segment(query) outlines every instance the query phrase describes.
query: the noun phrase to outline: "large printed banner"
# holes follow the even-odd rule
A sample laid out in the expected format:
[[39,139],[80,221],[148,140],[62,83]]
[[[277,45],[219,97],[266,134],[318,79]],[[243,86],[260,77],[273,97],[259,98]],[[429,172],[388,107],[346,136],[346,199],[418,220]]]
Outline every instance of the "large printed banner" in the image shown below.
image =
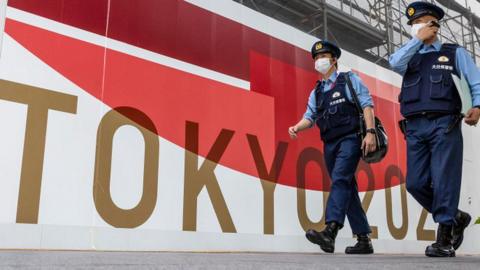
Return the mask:
[[[310,129],[293,142],[286,130],[303,116],[308,96],[318,78],[308,51],[314,38],[253,11],[232,1],[178,0],[9,0],[0,69],[0,248],[21,248],[119,250],[278,251],[315,252],[319,249],[304,239],[304,231],[311,228],[321,230],[324,222],[324,209],[330,186],[318,130]],[[345,51],[340,61],[342,69],[357,72],[374,95],[375,113],[384,120],[390,141],[390,150],[383,163],[372,165],[360,163],[357,175],[365,209],[373,230],[376,251],[395,253],[423,252],[424,246],[435,238],[435,226],[430,217],[405,191],[405,141],[396,124],[400,117],[397,99],[401,77]],[[465,136],[467,147],[461,209],[474,212],[480,210],[476,197],[480,184],[469,179],[476,164],[477,149],[471,144],[476,129],[466,129]],[[478,228],[471,228],[462,250],[468,253],[480,253]],[[348,224],[340,233],[337,251],[353,241]]]
[[6,14],[7,4],[7,0],[0,0],[0,50],[1,52],[3,38],[4,26],[5,26]]

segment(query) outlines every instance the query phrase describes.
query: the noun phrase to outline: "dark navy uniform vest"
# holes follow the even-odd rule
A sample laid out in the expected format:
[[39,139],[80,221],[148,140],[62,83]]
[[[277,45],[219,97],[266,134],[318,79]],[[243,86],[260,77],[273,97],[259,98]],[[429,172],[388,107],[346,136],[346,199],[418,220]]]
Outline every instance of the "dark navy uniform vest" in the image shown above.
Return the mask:
[[358,133],[360,129],[359,122],[359,114],[354,104],[347,98],[346,91],[346,81],[345,77],[348,73],[340,73],[337,78],[335,85],[332,89],[326,92],[322,92],[323,84],[318,83],[315,90],[317,109],[317,118],[316,123],[320,130],[321,137],[324,142],[328,142],[347,135]]
[[441,50],[437,52],[431,52],[423,54],[416,53],[408,64],[407,70],[404,76],[401,91],[399,98],[401,113],[406,118],[426,112],[430,112],[452,114],[460,113],[462,104],[451,74],[459,75],[456,66],[456,50],[459,46],[455,44],[443,44]]

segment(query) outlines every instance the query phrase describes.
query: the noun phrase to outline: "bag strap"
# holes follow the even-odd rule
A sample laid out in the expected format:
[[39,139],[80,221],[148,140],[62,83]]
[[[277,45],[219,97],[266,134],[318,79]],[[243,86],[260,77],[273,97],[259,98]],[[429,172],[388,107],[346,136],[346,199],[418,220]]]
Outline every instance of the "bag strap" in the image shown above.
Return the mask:
[[317,81],[315,85],[314,91],[315,95],[315,99],[316,101],[318,100],[318,96],[322,94],[322,83],[321,81]]
[[358,112],[359,113],[362,118],[364,115],[363,111],[361,107],[360,102],[354,88],[350,78],[349,72],[344,72],[343,75],[347,82],[348,88]]
[[321,95],[323,95],[322,90],[322,83],[321,81],[317,81],[315,87],[313,91],[314,91],[315,104],[315,108],[309,108],[316,113],[317,113],[319,105],[318,103],[320,94]]

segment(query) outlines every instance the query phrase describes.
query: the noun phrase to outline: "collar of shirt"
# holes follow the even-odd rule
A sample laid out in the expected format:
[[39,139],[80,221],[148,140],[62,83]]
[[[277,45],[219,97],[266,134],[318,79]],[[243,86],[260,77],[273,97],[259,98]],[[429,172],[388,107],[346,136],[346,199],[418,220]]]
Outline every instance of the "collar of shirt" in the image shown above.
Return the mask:
[[332,86],[336,80],[338,76],[338,72],[335,70],[327,80],[323,79],[322,80],[321,82],[323,86],[323,92],[325,92],[331,90]]
[[442,46],[442,43],[438,40],[436,40],[433,44],[429,45],[423,45],[421,50],[420,51],[421,53],[425,52],[440,51]]

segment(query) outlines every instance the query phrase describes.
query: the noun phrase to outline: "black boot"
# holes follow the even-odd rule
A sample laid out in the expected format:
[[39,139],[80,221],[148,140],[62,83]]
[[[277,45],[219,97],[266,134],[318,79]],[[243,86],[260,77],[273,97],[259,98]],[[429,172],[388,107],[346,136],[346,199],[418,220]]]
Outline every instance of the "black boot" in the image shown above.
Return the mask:
[[350,246],[346,248],[345,253],[348,254],[371,254],[374,252],[372,244],[370,239],[368,235],[366,234],[362,234],[364,235],[357,235],[357,242],[354,246]]
[[330,222],[323,231],[319,232],[315,231],[316,230],[311,229],[306,232],[306,238],[311,242],[315,244],[318,244],[323,251],[328,253],[332,253],[334,252],[335,240],[339,230],[342,226],[335,222]]
[[426,248],[425,254],[429,257],[455,257],[455,251],[452,245],[452,236],[453,226],[451,225],[439,224],[437,232],[437,238],[436,242]]
[[471,216],[467,213],[460,210],[459,209],[455,218],[456,223],[453,227],[453,233],[452,244],[454,249],[456,250],[459,248],[463,241],[464,237],[464,231],[471,221]]

